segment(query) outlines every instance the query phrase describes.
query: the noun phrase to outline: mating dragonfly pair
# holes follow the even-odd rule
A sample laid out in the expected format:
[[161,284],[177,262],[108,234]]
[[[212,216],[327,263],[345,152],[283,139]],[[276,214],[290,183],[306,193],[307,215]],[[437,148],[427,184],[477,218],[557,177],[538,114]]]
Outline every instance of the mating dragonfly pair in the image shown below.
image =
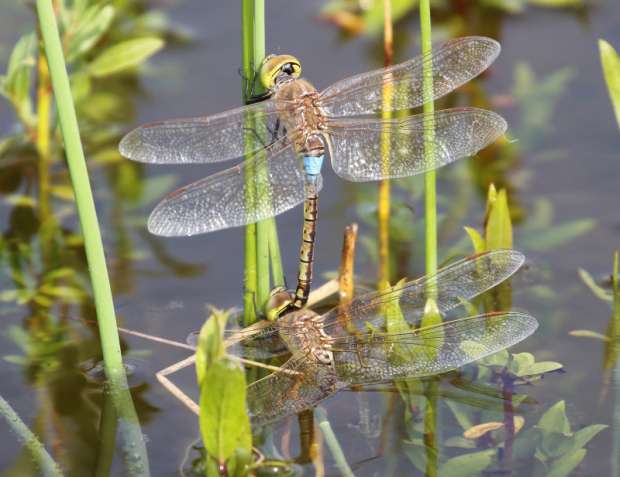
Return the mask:
[[[306,302],[311,281],[318,194],[321,187],[321,164],[327,151],[335,174],[349,181],[370,181],[416,175],[474,154],[501,136],[506,131],[506,121],[496,113],[476,108],[458,108],[408,116],[400,119],[382,119],[376,116],[385,111],[405,111],[441,97],[475,77],[487,68],[499,54],[500,46],[495,40],[482,37],[466,37],[450,41],[433,52],[394,66],[349,77],[319,92],[305,79],[300,78],[301,68],[299,61],[288,55],[267,57],[261,68],[259,78],[271,99],[212,116],[158,122],[145,125],[127,134],[120,143],[120,151],[124,156],[137,161],[168,164],[213,163],[246,156],[246,160],[241,164],[205,178],[171,193],[152,211],[147,226],[153,234],[167,236],[193,235],[248,224],[277,215],[305,201],[303,238],[295,308],[301,308]],[[425,74],[432,74],[432,84],[422,81]]]
[[507,123],[495,112],[472,108],[457,108],[393,119],[381,119],[376,116],[389,111],[407,111],[445,95],[483,72],[500,53],[498,42],[481,36],[451,40],[431,53],[391,67],[357,75],[338,82],[320,92],[301,76],[300,61],[288,55],[267,57],[258,76],[270,99],[212,116],[150,123],[131,132],[121,140],[120,152],[130,159],[151,163],[213,163],[245,156],[245,162],[174,191],[155,207],[147,223],[151,233],[167,236],[193,235],[248,224],[277,215],[305,201],[303,236],[298,284],[291,308],[299,310],[281,316],[268,333],[281,339],[292,356],[282,370],[248,387],[248,398],[255,422],[263,423],[307,408],[343,386],[437,373],[452,369],[508,346],[524,338],[536,328],[536,321],[528,315],[511,312],[471,317],[428,328],[392,334],[386,327],[385,306],[398,304],[405,318],[415,325],[428,298],[435,298],[442,313],[511,276],[521,262],[521,255],[511,251],[490,253],[452,265],[435,277],[407,284],[390,292],[365,295],[320,317],[303,308],[309,294],[321,167],[326,152],[336,174],[347,180],[361,182],[410,176],[432,170],[479,151],[505,133]]

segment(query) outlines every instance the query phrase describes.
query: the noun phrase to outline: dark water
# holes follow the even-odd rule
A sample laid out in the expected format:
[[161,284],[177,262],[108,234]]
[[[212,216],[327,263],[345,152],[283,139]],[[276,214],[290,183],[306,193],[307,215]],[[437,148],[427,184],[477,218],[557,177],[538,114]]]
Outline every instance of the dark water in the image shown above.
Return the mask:
[[[549,376],[523,390],[537,401],[525,414],[526,426],[533,426],[548,407],[564,399],[573,431],[595,423],[610,425],[592,440],[577,475],[612,475],[613,433],[612,412],[619,398],[611,389],[599,404],[604,379],[602,342],[568,336],[572,329],[590,329],[605,333],[610,306],[594,297],[577,275],[580,266],[599,279],[611,273],[612,251],[619,248],[618,184],[620,136],[604,86],[596,44],[598,37],[620,46],[620,5],[612,0],[604,0],[582,9],[545,9],[529,7],[521,14],[508,15],[473,9],[463,17],[442,14],[433,29],[439,40],[453,34],[458,22],[466,22],[459,34],[488,34],[490,29],[502,44],[502,54],[480,84],[486,98],[497,99],[495,109],[506,118],[520,152],[500,182],[509,186],[524,215],[515,227],[515,247],[527,254],[529,267],[514,283],[516,305],[536,316],[542,325],[536,334],[511,351],[533,353],[539,361],[550,360],[563,363],[566,374]],[[189,238],[165,239],[148,237],[141,226],[126,226],[137,218],[144,220],[153,203],[136,210],[119,209],[107,166],[90,168],[112,274],[115,279],[117,311],[124,327],[180,341],[203,323],[209,303],[222,308],[241,305],[243,254],[243,235],[239,229]],[[131,100],[126,127],[157,119],[214,113],[240,105],[240,2],[206,2],[187,0],[153,5],[194,34],[190,45],[169,47],[154,57],[139,81],[139,91]],[[96,382],[83,377],[84,363],[99,360],[91,332],[69,321],[76,347],[58,354],[59,369],[40,372],[33,381],[19,365],[4,360],[0,365],[0,393],[38,434],[61,462],[70,463],[71,475],[89,475],[94,465],[98,439],[98,409],[101,403]],[[334,27],[316,19],[322,2],[270,0],[267,10],[268,51],[293,53],[302,60],[305,75],[321,89],[344,76],[381,66],[380,39],[369,37],[346,39]],[[185,351],[127,336],[123,337],[127,357],[136,369],[130,378],[148,447],[152,475],[176,475],[187,449],[198,436],[198,420],[162,388],[153,373],[187,356]],[[350,222],[360,220],[355,203],[357,186],[341,180],[326,167],[324,177],[316,270],[318,278],[338,268],[342,230]],[[361,402],[368,401],[374,422],[384,415],[385,396],[372,392],[343,392],[323,403],[347,460],[353,465],[377,454],[381,437],[366,438],[359,430]],[[473,174],[486,156],[442,171],[443,210],[450,210],[451,195],[460,192],[466,197],[454,228],[445,234],[439,250],[443,259],[460,242],[463,225],[481,226],[484,208],[484,188],[477,187]],[[354,468],[355,475],[412,475],[414,467],[406,456],[406,434],[397,423],[388,428],[388,449],[382,456]],[[513,92],[515,69],[519,63],[527,64],[536,77],[524,94],[532,93],[544,81],[565,67],[573,72],[565,87],[542,91],[528,110],[518,98],[511,105],[501,100]],[[11,2],[0,9],[0,64],[3,70],[13,44],[21,34],[33,28],[33,18],[25,6]],[[301,212],[299,207],[277,218],[286,274],[291,284],[295,276]],[[25,467],[17,467],[22,446],[6,425],[1,426],[0,467],[10,475],[30,475]],[[417,17],[411,16],[396,26],[397,60],[411,57],[419,53]],[[178,186],[217,170],[208,166],[162,167],[143,167],[144,177],[175,173]],[[30,307],[0,302],[3,330],[26,325]],[[548,237],[558,225],[589,218],[594,226],[573,238],[561,229],[549,244]],[[357,271],[372,282],[377,270],[365,246],[359,246]],[[424,266],[418,231],[411,242],[412,258],[406,270],[412,277]],[[6,102],[0,102],[0,135],[8,134],[15,126],[15,116]],[[6,231],[16,222],[6,192],[0,207],[0,228]],[[461,433],[444,402],[440,410],[446,422],[440,433],[446,439]],[[196,396],[194,369],[188,369],[173,377],[178,385]],[[136,259],[119,254],[119,214]],[[552,223],[536,224],[534,211],[542,199],[553,211]],[[1,356],[22,354],[14,339],[4,333],[0,338]],[[527,122],[538,114],[534,106],[550,104],[549,120],[528,129]],[[3,291],[12,287],[6,262],[1,262]],[[325,449],[328,475],[337,475],[329,451]],[[371,238],[376,230],[362,222],[360,234]],[[89,312],[74,307],[63,316],[83,316]],[[64,217],[63,225],[77,230],[73,217]],[[418,218],[422,212],[420,200],[411,203]],[[188,277],[186,264],[201,265]],[[458,455],[462,450],[448,449],[446,456]],[[530,466],[514,474],[531,475]],[[3,176],[8,177],[7,165],[0,164]],[[395,394],[397,413],[404,413]],[[312,466],[305,467],[305,475],[313,475]],[[463,240],[458,250],[470,251]],[[36,173],[24,168],[19,174]]]

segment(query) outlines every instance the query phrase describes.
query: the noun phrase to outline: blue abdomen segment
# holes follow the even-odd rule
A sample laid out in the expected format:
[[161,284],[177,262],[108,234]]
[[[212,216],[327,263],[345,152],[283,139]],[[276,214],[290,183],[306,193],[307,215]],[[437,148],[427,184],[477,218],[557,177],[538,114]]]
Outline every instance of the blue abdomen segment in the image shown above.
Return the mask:
[[303,158],[304,170],[307,174],[312,175],[316,175],[320,174],[324,158],[324,154],[320,156],[304,156]]

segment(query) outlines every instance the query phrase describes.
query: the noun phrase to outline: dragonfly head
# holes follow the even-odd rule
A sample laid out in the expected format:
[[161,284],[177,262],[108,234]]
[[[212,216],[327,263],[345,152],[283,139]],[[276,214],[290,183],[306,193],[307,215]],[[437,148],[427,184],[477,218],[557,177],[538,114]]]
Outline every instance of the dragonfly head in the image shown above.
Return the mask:
[[293,56],[289,55],[269,55],[264,59],[259,72],[259,76],[262,86],[271,91],[279,82],[297,78],[301,75],[301,65],[299,60]]
[[271,292],[265,307],[265,314],[268,320],[273,321],[279,318],[282,313],[289,308],[294,300],[294,295],[285,288],[283,287],[276,287]]

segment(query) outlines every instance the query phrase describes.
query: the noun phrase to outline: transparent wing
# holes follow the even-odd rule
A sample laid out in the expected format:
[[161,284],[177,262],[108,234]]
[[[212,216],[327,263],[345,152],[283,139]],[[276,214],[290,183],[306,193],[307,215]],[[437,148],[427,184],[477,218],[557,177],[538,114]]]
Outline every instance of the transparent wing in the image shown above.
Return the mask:
[[[321,106],[328,116],[335,117],[375,114],[383,110],[399,110],[417,107],[433,99],[441,97],[480,74],[493,62],[500,52],[500,44],[494,40],[484,37],[465,37],[449,41],[429,54],[420,56],[398,65],[361,74],[342,80],[325,89],[321,94]],[[423,72],[426,66],[432,68],[433,83],[432,94],[425,93],[423,89]],[[393,86],[391,107],[386,108],[382,100],[384,86],[388,84]]]
[[[327,124],[326,141],[328,145],[333,169],[342,178],[352,181],[366,181],[411,176],[435,169],[457,160],[474,154],[494,141],[505,132],[507,125],[502,117],[493,112],[475,108],[459,108],[435,112],[433,116],[421,114],[408,117],[401,120],[353,119],[330,120]],[[428,143],[435,153],[430,158],[425,152],[425,133],[434,127],[434,139]],[[384,144],[389,144],[389,149],[384,149]],[[387,162],[381,159],[386,156]]]
[[514,345],[533,333],[538,325],[537,319],[524,313],[514,312],[501,312],[475,316],[397,334],[368,333],[334,339],[331,343],[337,376],[340,380],[349,384],[370,384],[388,380],[419,377],[443,373],[457,368]]
[[423,314],[424,308],[429,297],[434,298],[442,314],[454,308],[501,283],[515,273],[524,262],[524,257],[520,252],[513,250],[495,250],[472,256],[454,263],[439,270],[436,275],[423,277],[387,291],[370,293],[354,299],[346,305],[336,307],[322,316],[325,331],[331,336],[335,337],[367,332],[369,327],[385,332],[386,318],[385,313],[389,306],[398,305],[405,319],[412,325],[418,324]]
[[277,325],[273,322],[265,320],[261,320],[247,327],[237,330],[225,330],[224,335],[226,339],[226,346],[232,349],[231,353],[240,356],[253,359],[265,359],[289,353],[288,349],[284,343],[280,338]]
[[[148,228],[151,233],[164,236],[185,236],[239,226],[277,215],[303,202],[305,197],[304,184],[304,175],[293,147],[284,140],[280,140],[270,147],[257,153],[251,158],[239,165],[207,177],[171,193],[158,204],[149,217]],[[253,189],[247,188],[248,184],[253,184]]]
[[292,356],[283,366],[281,370],[271,374],[247,386],[247,401],[253,425],[261,426],[297,413],[309,408],[335,393],[343,385],[339,383],[332,366],[315,362],[312,357],[305,355]]
[[285,135],[284,129],[278,118],[278,111],[286,107],[285,103],[271,100],[235,109],[215,115],[204,117],[170,120],[152,123],[141,126],[127,134],[120,142],[119,148],[121,155],[136,161],[151,163],[210,163],[224,161],[239,157],[267,146]]

